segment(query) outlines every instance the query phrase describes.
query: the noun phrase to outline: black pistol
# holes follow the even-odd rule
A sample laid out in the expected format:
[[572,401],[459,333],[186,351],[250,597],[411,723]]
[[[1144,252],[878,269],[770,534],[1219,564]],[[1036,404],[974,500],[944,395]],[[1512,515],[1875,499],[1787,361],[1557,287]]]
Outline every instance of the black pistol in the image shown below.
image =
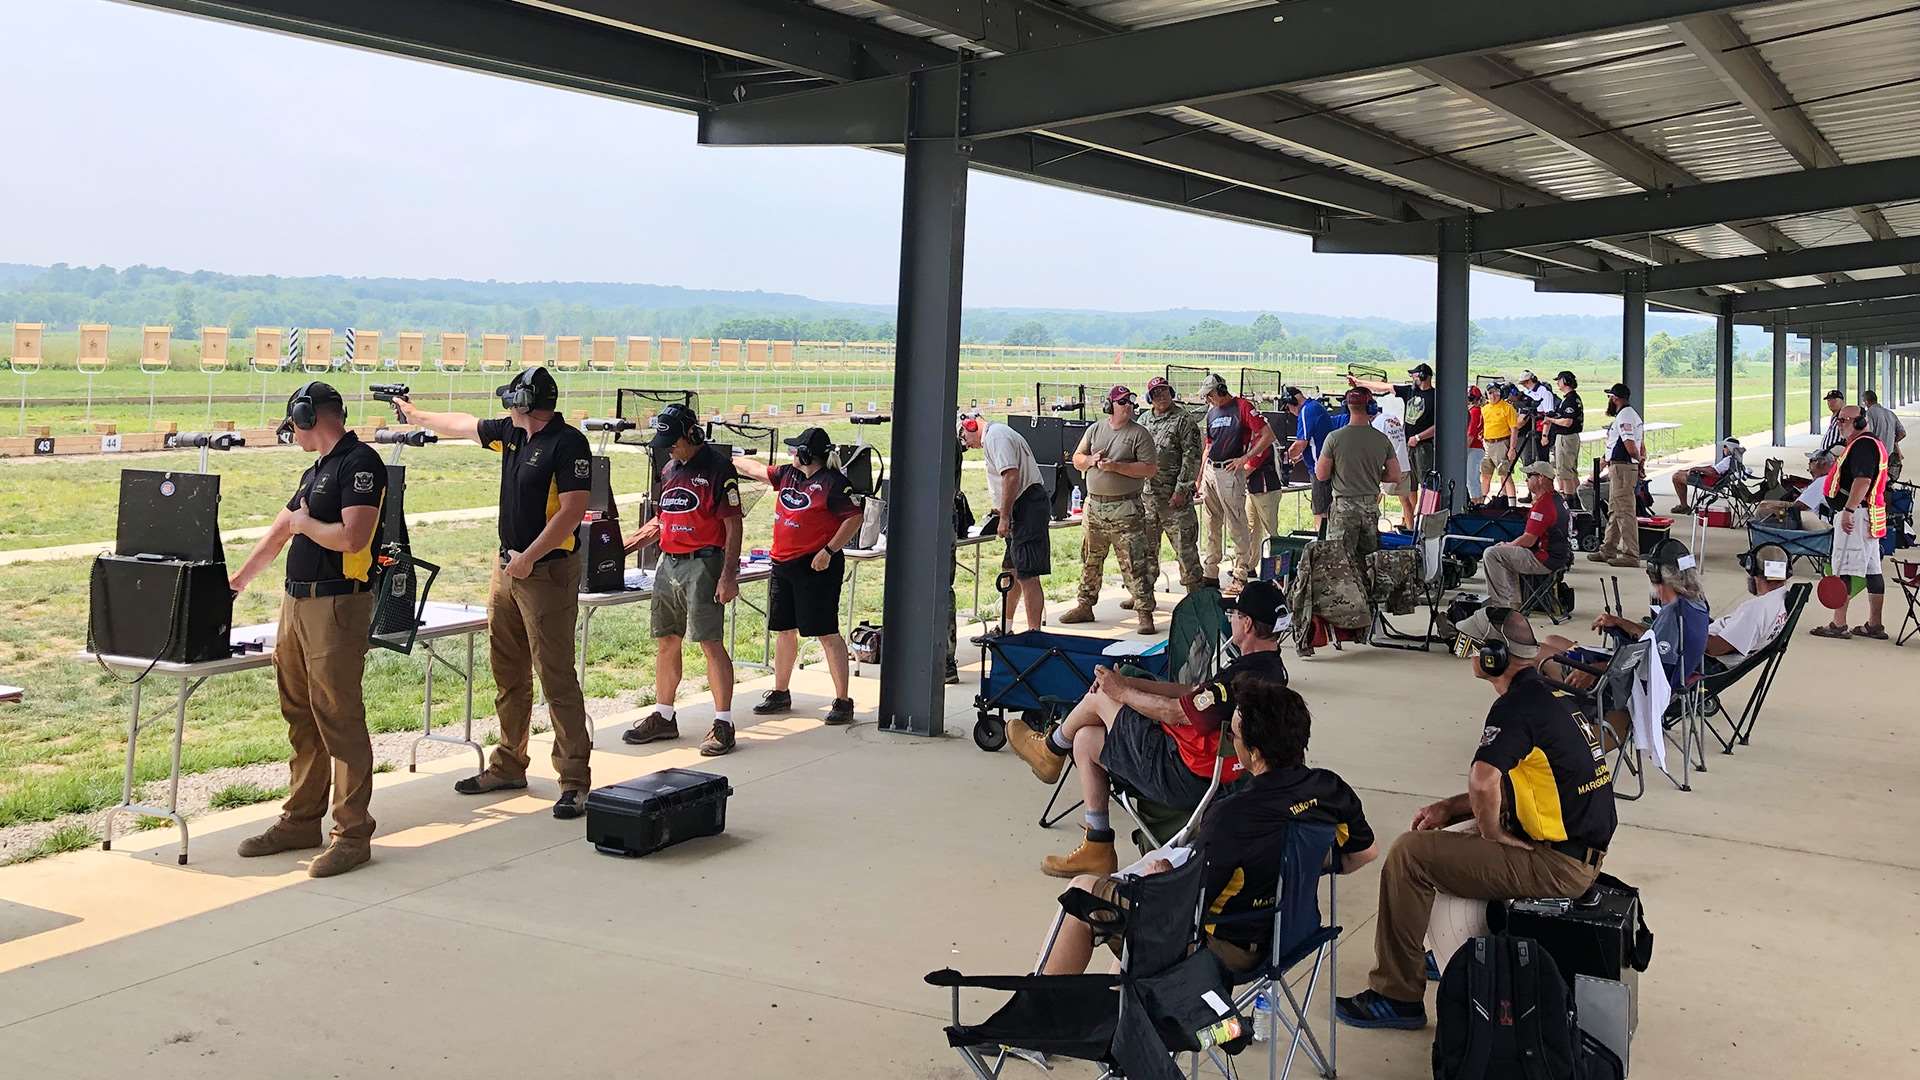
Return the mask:
[[410,388],[407,384],[393,383],[369,385],[369,391],[375,399],[394,406],[394,413],[397,421],[405,422],[405,416],[396,404],[396,400],[410,400]]

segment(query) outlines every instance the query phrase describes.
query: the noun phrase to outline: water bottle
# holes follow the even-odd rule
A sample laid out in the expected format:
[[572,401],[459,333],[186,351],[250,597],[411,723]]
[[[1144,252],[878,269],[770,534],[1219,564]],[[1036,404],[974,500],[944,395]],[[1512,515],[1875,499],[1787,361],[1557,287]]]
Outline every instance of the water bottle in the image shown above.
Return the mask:
[[1077,485],[1072,489],[1071,504],[1071,512],[1076,515],[1082,513],[1083,497],[1082,489]]
[[1253,1002],[1251,1019],[1253,1026],[1254,1041],[1261,1042],[1267,1041],[1272,1021],[1273,1009],[1270,991],[1262,990],[1256,994]]

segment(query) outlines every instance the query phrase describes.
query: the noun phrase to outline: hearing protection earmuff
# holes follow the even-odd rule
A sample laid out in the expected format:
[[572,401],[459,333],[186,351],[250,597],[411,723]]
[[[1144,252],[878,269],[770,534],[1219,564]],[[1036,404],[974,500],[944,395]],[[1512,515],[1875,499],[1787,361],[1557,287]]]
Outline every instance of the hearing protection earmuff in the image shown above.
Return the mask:
[[508,384],[496,392],[503,406],[509,410],[524,411],[534,408],[534,391],[527,373],[523,372],[515,376]]
[[1118,400],[1109,399],[1102,404],[1101,409],[1103,414],[1112,415],[1116,403],[1124,403],[1138,412],[1138,400],[1131,392],[1125,397]]
[[303,431],[311,430],[317,424],[317,410],[312,399],[312,389],[315,384],[310,381],[299,388],[289,400],[287,408],[287,419],[294,428]]
[[1476,662],[1479,672],[1490,678],[1496,678],[1505,674],[1511,663],[1511,655],[1507,645],[1503,640],[1489,639],[1479,645],[1476,655]]
[[811,448],[806,445],[802,444],[791,447],[795,461],[802,466],[811,466],[815,460]]
[[1736,555],[1737,564],[1751,577],[1767,579],[1769,568],[1779,572],[1779,580],[1790,580],[1792,576],[1791,559],[1784,562],[1776,560],[1770,563],[1764,563],[1756,558],[1757,547]]
[[1852,429],[1856,432],[1866,431],[1869,427],[1869,422],[1864,409],[1861,409],[1852,420]]

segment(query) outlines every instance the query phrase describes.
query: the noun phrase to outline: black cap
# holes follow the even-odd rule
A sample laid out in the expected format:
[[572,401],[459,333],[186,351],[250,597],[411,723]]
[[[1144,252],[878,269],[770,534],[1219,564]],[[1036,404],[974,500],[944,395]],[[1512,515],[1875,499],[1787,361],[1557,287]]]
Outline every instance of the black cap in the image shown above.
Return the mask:
[[797,436],[783,440],[788,447],[806,447],[816,462],[824,462],[827,454],[832,450],[834,444],[829,434],[822,428],[816,426],[804,429]]
[[1829,391],[1824,395],[1823,400],[1839,400],[1844,402],[1845,396],[1841,391],[1834,389]]
[[510,400],[518,391],[528,391],[527,403],[517,407],[546,410],[554,409],[558,404],[559,387],[552,374],[543,367],[535,367],[522,370],[507,384],[496,388],[495,393],[508,408],[516,407]]
[[297,388],[287,401],[287,410],[289,414],[295,401],[305,397],[316,409],[329,403],[340,406],[344,414],[344,400],[340,392],[326,382],[314,381]]
[[1284,591],[1272,582],[1262,579],[1256,579],[1247,583],[1237,597],[1227,598],[1223,603],[1223,609],[1230,611],[1238,611],[1256,622],[1271,626],[1280,626],[1286,618],[1288,611]]
[[1577,388],[1578,382],[1577,376],[1570,370],[1562,370],[1556,374],[1555,379],[1570,388]]
[[1607,395],[1626,401],[1631,400],[1632,395],[1629,387],[1623,383],[1614,383],[1607,391]]
[[699,420],[692,410],[685,405],[676,403],[666,406],[653,420],[654,433],[649,443],[649,448],[656,452],[665,451],[699,427]]
[[1428,364],[1423,362],[1407,370],[1408,374],[1431,380],[1433,377],[1433,368]]

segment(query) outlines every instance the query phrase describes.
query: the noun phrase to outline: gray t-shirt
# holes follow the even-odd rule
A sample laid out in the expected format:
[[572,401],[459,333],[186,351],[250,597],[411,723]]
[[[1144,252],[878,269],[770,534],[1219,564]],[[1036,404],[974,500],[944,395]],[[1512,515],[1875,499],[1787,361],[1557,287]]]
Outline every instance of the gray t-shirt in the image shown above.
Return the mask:
[[1893,412],[1882,405],[1876,404],[1866,408],[1869,430],[1873,437],[1880,441],[1889,455],[1898,452],[1898,436],[1904,432],[1904,426]]
[[1016,495],[1041,482],[1041,474],[1031,447],[1021,435],[1003,423],[989,422],[982,434],[982,448],[988,468],[991,494],[995,505],[999,505],[1002,489],[1002,474],[1009,469],[1016,469],[1020,472]]
[[[1157,458],[1157,448],[1152,435],[1144,426],[1132,421],[1117,429],[1105,420],[1086,428],[1076,454],[1098,454],[1115,463],[1154,463]],[[1144,479],[1096,469],[1085,474],[1088,494],[1106,496],[1138,494],[1148,482]]]
[[1373,498],[1379,495],[1386,462],[1397,459],[1394,444],[1386,434],[1369,425],[1351,423],[1328,436],[1321,455],[1332,459],[1331,488],[1335,496]]

